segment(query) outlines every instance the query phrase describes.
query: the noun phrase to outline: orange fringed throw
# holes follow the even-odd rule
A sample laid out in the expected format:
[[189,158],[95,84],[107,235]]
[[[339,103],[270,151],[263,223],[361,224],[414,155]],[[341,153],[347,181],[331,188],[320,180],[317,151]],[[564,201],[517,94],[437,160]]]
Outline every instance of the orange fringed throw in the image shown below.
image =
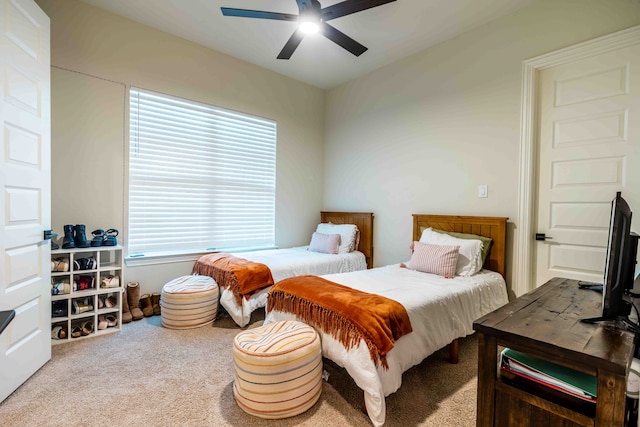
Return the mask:
[[214,253],[202,256],[195,262],[193,269],[194,274],[204,275],[212,277],[221,287],[232,291],[239,305],[242,303],[242,298],[248,298],[254,293],[266,287],[273,285],[274,281],[270,269],[264,264],[254,262],[225,253]]
[[268,311],[276,310],[293,314],[303,321],[331,335],[348,349],[357,345],[363,338],[367,345],[372,359],[377,367],[379,359],[384,368],[388,369],[386,355],[393,348],[395,340],[413,331],[410,320],[404,307],[398,302],[381,296],[360,291],[332,282],[320,277],[307,275],[288,278],[278,282],[269,290],[267,306]]

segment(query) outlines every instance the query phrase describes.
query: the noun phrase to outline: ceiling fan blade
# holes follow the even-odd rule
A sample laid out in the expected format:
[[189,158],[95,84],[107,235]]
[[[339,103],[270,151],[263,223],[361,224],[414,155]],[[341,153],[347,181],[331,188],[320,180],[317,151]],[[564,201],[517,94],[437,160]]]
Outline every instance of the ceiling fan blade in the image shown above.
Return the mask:
[[323,21],[327,21],[358,12],[396,1],[397,0],[347,0],[321,9],[321,13]]
[[320,3],[316,0],[296,0],[300,13],[302,14],[307,11],[316,9],[315,8],[320,11]]
[[320,27],[320,31],[323,35],[329,39],[354,55],[359,56],[363,53],[369,49],[335,28],[324,22],[322,22]]
[[304,33],[298,29],[294,32],[281,51],[277,57],[277,59],[289,59],[292,55],[301,42],[304,36]]
[[222,14],[225,16],[231,16],[249,18],[254,18],[275,20],[292,21],[298,21],[298,15],[287,14],[283,13],[263,11],[229,8],[225,7],[221,7]]

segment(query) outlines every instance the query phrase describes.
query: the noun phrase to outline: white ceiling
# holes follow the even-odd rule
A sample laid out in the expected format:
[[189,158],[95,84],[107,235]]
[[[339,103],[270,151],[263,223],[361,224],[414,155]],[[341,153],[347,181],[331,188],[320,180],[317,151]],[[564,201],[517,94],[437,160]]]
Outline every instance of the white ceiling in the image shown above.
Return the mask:
[[[306,36],[289,61],[275,59],[295,29],[295,22],[229,17],[221,15],[220,6],[298,14],[296,0],[81,0],[86,3],[249,62],[324,89],[331,88],[479,26],[529,4],[536,0],[400,0],[333,20],[330,24],[370,49],[358,58],[320,35]],[[322,8],[340,2],[340,0],[320,0]]]

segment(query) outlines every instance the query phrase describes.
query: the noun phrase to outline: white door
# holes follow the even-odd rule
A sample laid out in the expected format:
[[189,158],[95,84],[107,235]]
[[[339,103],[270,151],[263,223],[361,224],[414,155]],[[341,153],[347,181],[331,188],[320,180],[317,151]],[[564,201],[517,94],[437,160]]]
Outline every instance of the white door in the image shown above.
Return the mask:
[[544,233],[550,239],[536,243],[536,287],[553,277],[564,277],[602,283],[605,263],[611,204],[617,190],[637,211],[633,225],[634,230],[640,230],[640,79],[640,45],[635,45],[539,71],[539,112],[537,233]]
[[15,318],[0,336],[0,401],[2,401],[51,358],[50,313],[50,242],[43,240],[43,231],[50,226],[50,21],[32,0],[2,0],[0,11],[0,116],[2,127],[0,134],[0,237],[0,310],[15,310]]

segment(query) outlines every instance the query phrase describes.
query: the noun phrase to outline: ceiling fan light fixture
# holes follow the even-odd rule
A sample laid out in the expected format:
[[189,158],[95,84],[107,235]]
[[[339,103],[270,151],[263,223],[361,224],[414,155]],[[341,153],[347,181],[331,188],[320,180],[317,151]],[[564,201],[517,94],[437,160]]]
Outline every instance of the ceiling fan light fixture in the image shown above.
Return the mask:
[[306,34],[314,34],[319,32],[319,24],[316,22],[312,20],[304,20],[299,23],[299,30]]

